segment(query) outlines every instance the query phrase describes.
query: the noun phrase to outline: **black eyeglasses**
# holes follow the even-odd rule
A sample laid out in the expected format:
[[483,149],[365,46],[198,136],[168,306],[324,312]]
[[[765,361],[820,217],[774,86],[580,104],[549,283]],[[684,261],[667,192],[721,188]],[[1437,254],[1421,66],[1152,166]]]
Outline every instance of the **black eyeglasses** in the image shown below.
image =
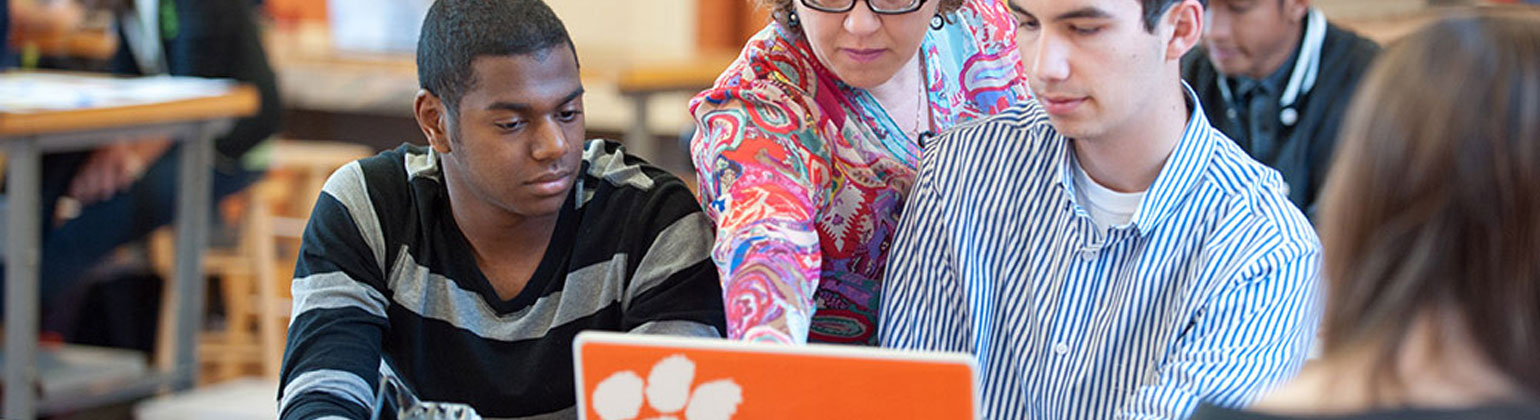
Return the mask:
[[[872,12],[879,14],[893,15],[909,13],[918,10],[927,0],[865,0],[868,7]],[[801,0],[802,4],[807,7],[819,11],[833,13],[842,13],[852,11],[857,0]]]

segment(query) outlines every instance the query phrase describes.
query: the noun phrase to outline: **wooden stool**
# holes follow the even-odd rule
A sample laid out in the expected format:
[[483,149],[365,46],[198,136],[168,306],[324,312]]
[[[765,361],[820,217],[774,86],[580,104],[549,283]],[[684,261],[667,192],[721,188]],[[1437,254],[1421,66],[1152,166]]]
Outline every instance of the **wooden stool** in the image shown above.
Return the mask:
[[[232,248],[209,249],[205,257],[206,273],[220,278],[226,323],[222,328],[204,332],[200,340],[199,354],[204,365],[213,368],[199,377],[203,382],[214,382],[255,373],[276,380],[280,371],[286,326],[291,306],[288,291],[303,229],[313,206],[330,174],[347,163],[373,155],[373,150],[367,146],[333,142],[282,140],[274,144],[271,168],[263,179],[250,188],[227,199],[219,206],[224,220],[238,220],[238,243]],[[170,273],[172,236],[170,229],[160,229],[150,240],[150,255],[161,274]],[[162,321],[175,312],[171,307],[162,308]],[[160,334],[161,345],[169,343],[170,335]]]

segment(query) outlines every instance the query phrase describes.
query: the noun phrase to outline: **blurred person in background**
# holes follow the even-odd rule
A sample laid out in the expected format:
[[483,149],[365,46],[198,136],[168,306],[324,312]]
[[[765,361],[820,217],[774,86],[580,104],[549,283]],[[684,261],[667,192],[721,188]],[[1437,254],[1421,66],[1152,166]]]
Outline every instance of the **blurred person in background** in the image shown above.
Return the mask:
[[1208,22],[1202,47],[1189,53],[1183,61],[1183,77],[1198,94],[1210,122],[1254,158],[1282,173],[1291,202],[1313,219],[1317,196],[1326,174],[1344,112],[1360,78],[1379,49],[1378,45],[1332,23],[1308,0],[1211,0],[1207,13]]
[[[268,63],[250,0],[86,0],[85,8],[111,11],[117,19],[121,43],[109,66],[113,73],[138,76],[167,75],[231,79],[256,86],[262,102],[257,114],[237,120],[230,132],[214,140],[216,152],[212,185],[215,202],[248,186],[260,178],[266,165],[253,150],[278,131],[280,106],[274,74]],[[87,272],[118,246],[141,239],[173,219],[177,195],[178,148],[170,139],[126,140],[88,151],[44,155],[42,177],[43,228],[40,294],[45,311],[68,291],[78,285]],[[79,204],[78,215],[51,221],[61,197],[69,197]]]
[[1540,419],[1540,258],[1540,104],[1540,12],[1504,7],[1441,20],[1390,47],[1373,67],[1349,110],[1338,155],[1324,194],[1320,223],[1328,288],[1323,354],[1297,377],[1245,411],[1203,406],[1194,419]]
[[730,338],[782,343],[823,342],[875,345],[877,301],[891,239],[917,170],[926,136],[1004,109],[1029,98],[1015,43],[1016,24],[1002,2],[990,0],[759,0],[772,11],[774,21],[752,38],[714,86],[695,97],[689,106],[698,126],[691,146],[702,204],[718,230],[712,256],[723,282]]
[[[14,66],[12,51],[14,51],[12,44],[25,42],[31,36],[37,36],[64,33],[80,25],[84,17],[83,8],[74,0],[0,0],[0,69]],[[12,38],[12,31],[19,35]]]

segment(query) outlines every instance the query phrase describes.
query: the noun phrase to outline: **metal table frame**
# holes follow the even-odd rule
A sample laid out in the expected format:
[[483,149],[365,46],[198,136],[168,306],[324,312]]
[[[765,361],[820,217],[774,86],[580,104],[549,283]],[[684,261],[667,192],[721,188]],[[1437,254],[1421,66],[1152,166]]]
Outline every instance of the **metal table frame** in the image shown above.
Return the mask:
[[[195,383],[198,364],[195,348],[204,304],[203,253],[206,246],[211,203],[212,183],[213,138],[229,129],[234,118],[213,119],[1,138],[8,156],[5,265],[5,314],[4,419],[33,419],[41,410],[44,414],[125,400],[167,389],[188,389]],[[124,138],[158,138],[173,138],[180,142],[177,207],[175,211],[176,245],[173,285],[165,290],[174,298],[164,302],[176,308],[173,325],[161,327],[174,331],[173,363],[142,379],[108,391],[40,401],[33,385],[40,379],[36,368],[41,234],[40,195],[41,159],[43,153],[89,149]]]

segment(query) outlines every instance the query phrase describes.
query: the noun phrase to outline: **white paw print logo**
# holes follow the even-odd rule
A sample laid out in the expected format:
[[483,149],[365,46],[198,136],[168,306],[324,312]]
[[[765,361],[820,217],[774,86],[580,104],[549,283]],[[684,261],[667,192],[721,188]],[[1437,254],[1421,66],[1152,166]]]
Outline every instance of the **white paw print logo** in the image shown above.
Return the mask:
[[628,370],[614,373],[599,383],[593,392],[592,399],[596,414],[603,420],[636,419],[641,413],[644,403],[659,414],[649,420],[679,420],[682,413],[685,420],[729,420],[742,402],[741,387],[730,379],[720,379],[700,384],[692,391],[690,387],[695,378],[695,363],[683,355],[674,355],[663,359],[654,365],[645,383],[635,372]]

